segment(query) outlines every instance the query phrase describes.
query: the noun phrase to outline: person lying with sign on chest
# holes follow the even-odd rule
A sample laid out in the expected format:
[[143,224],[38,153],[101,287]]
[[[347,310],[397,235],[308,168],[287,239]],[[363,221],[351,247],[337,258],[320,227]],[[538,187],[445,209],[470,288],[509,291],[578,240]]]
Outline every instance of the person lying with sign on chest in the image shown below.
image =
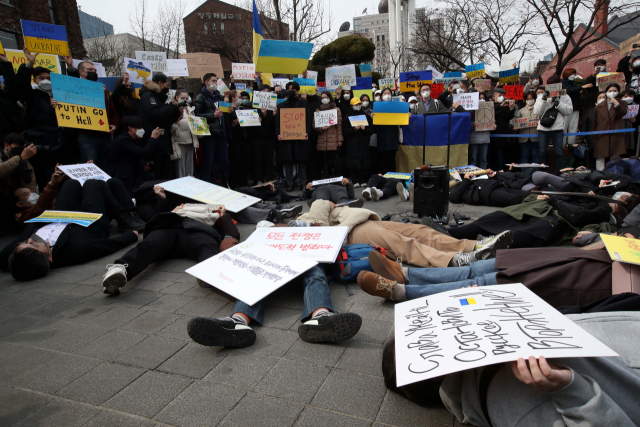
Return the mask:
[[354,204],[349,205],[355,207],[363,207],[364,201],[356,199],[354,185],[348,177],[341,178],[337,177],[307,183],[304,194],[307,199],[307,203],[310,207],[315,200],[326,200],[336,204],[340,204],[355,200]]

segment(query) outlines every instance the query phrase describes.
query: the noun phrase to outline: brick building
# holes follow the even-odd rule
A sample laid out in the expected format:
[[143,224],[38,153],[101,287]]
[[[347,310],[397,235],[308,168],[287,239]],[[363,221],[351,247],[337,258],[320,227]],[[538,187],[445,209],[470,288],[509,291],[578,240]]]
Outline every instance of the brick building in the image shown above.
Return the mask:
[[0,0],[0,40],[4,48],[17,49],[23,49],[22,31],[20,19],[53,24],[65,26],[70,50],[74,57],[83,58],[86,54],[83,42],[76,0]]
[[[209,0],[194,10],[183,19],[185,32],[186,49],[188,53],[198,52],[220,53],[226,78],[230,75],[232,62],[249,63],[253,62],[253,12],[218,0]],[[265,39],[273,39],[288,40],[289,36],[288,24],[277,25],[277,21],[261,15],[261,22],[263,33]]]

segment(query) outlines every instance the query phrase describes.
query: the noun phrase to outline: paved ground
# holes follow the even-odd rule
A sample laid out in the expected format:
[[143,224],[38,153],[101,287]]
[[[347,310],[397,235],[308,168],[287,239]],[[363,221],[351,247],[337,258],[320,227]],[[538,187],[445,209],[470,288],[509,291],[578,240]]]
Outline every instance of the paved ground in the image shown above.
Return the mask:
[[[203,347],[191,342],[186,332],[186,323],[194,316],[221,317],[231,315],[234,303],[230,298],[197,286],[195,279],[183,272],[194,263],[186,260],[172,260],[156,264],[126,286],[119,297],[108,297],[102,293],[101,280],[106,266],[124,251],[85,265],[52,271],[45,279],[27,283],[16,282],[7,274],[0,274],[0,426],[206,426],[387,426],[455,426],[453,417],[443,408],[424,409],[386,390],[381,375],[381,350],[393,327],[393,304],[365,295],[355,283],[348,286],[353,295],[341,284],[332,284],[331,292],[335,310],[356,312],[363,317],[362,329],[352,340],[335,345],[307,344],[298,338],[297,330],[302,307],[302,293],[300,288],[289,284],[271,297],[264,326],[256,328],[258,339],[252,347],[241,350]],[[411,209],[412,204],[400,202],[396,196],[378,203],[370,202],[364,205],[382,215]],[[489,208],[452,205],[450,210],[465,213],[474,219],[495,209]],[[253,231],[253,226],[242,225],[240,230],[244,239]],[[13,238],[0,238],[2,247]]]

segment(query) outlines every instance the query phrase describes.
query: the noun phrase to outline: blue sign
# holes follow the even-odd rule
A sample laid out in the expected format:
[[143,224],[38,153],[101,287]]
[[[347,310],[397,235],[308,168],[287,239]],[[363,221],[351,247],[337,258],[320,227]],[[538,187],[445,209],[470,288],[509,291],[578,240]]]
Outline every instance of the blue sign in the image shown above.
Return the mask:
[[371,89],[372,87],[372,77],[368,77],[364,76],[366,77],[357,77],[357,85],[355,85],[359,88],[366,89]]
[[56,101],[66,103],[85,106],[93,108],[105,109],[105,104],[104,91],[102,83],[55,73],[51,73],[51,78],[53,97]]
[[477,63],[479,64],[466,65],[465,68],[465,72],[467,73],[478,70],[481,70],[485,69],[485,64],[483,63]]
[[499,71],[499,78],[503,78],[512,76],[520,74],[519,73],[519,68],[516,68],[512,69],[504,71]]
[[423,81],[427,81],[432,80],[432,71],[414,71],[410,72],[406,72],[400,73],[400,83],[406,82]]
[[444,77],[447,78],[461,78],[462,76],[462,71],[456,71],[454,72],[445,72]]
[[242,90],[240,91],[246,90],[246,84],[239,83],[235,83],[235,89],[238,90]]
[[301,86],[316,86],[316,84],[315,80],[311,79],[299,78],[294,78],[293,81],[298,83]]

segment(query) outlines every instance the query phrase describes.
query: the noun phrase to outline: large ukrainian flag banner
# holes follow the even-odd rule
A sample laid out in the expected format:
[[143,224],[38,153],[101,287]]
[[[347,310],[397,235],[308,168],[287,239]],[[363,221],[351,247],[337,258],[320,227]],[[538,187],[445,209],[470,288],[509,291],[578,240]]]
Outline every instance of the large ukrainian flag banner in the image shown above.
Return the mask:
[[259,15],[255,0],[253,0],[253,63],[256,64],[258,58],[260,46],[263,39],[263,34],[259,17]]
[[256,71],[272,73],[291,74],[302,74],[305,69],[307,69],[308,64],[314,44],[310,43],[276,40],[262,40],[260,47],[258,59],[256,63]]
[[[433,165],[438,164],[447,164],[447,148],[449,119],[447,115],[433,115],[429,116],[417,115],[412,115],[409,120],[409,126],[402,126],[403,134],[403,142],[400,146],[396,158],[396,170],[400,172],[410,172],[423,164],[423,144],[425,147],[425,162]],[[470,112],[451,114],[451,142],[449,167],[455,167],[467,165],[469,139],[471,128]]]
[[21,24],[22,28],[25,47],[32,53],[45,53],[63,56],[70,56],[65,26],[36,22],[33,21],[21,20]]

